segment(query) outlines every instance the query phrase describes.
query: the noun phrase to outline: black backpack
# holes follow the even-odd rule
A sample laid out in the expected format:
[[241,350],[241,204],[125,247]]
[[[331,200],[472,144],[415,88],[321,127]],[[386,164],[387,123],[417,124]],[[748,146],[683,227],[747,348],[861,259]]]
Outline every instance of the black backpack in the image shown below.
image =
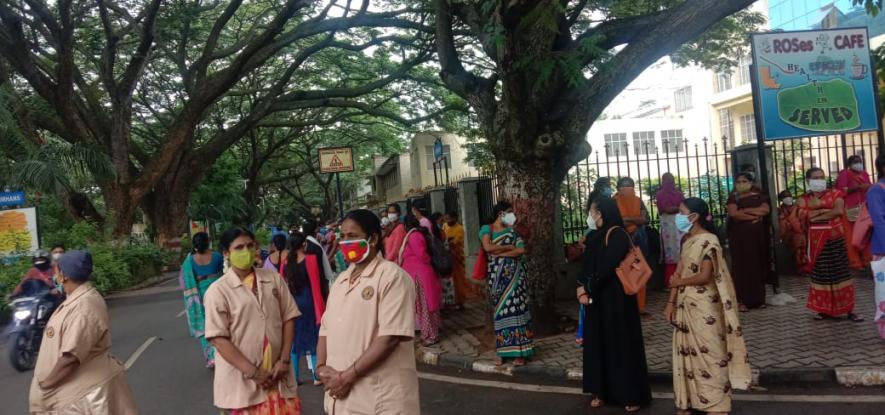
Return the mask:
[[451,253],[448,248],[446,243],[433,236],[424,235],[431,253],[431,264],[439,277],[444,277],[450,275],[453,270],[453,259]]

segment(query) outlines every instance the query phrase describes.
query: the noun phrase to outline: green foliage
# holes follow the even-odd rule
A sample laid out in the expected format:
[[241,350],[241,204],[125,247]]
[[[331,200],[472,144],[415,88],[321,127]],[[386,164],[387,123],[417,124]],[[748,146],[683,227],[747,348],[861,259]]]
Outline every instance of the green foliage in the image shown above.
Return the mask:
[[189,217],[198,220],[207,220],[217,223],[227,223],[243,214],[245,203],[243,196],[243,178],[241,174],[242,163],[236,159],[232,153],[227,152],[214,163],[208,175],[191,195],[188,211]]
[[767,21],[763,14],[747,10],[743,10],[719,22],[709,29],[697,39],[684,45],[670,56],[673,62],[680,65],[687,65],[693,63],[700,64],[702,67],[720,72],[730,73],[738,65],[738,59],[748,53],[749,33],[757,31]]
[[883,0],[852,0],[852,4],[856,6],[862,4],[867,12],[874,17],[882,10],[883,6]]
[[95,243],[102,240],[102,236],[100,230],[95,226],[87,222],[79,222],[74,224],[67,228],[59,228],[48,231],[43,235],[44,245],[49,245],[57,243],[62,243],[69,249],[84,249],[91,246]]

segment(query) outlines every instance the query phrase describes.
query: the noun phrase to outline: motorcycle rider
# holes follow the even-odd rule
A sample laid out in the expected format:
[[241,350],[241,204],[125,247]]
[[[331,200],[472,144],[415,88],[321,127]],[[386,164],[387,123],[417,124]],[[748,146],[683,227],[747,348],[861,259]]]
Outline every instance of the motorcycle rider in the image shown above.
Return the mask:
[[33,267],[29,269],[20,282],[13,291],[11,296],[14,297],[22,295],[33,295],[45,286],[53,294],[58,295],[53,277],[55,271],[51,259],[50,254],[42,250],[38,250],[32,258]]

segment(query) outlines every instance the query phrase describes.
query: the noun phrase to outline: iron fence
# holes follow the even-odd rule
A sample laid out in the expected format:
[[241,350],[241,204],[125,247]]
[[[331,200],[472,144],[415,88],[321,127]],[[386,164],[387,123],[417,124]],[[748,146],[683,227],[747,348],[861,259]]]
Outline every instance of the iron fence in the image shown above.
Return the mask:
[[709,201],[715,222],[720,226],[727,213],[725,202],[732,187],[731,170],[731,155],[729,151],[729,140],[723,139],[720,143],[704,138],[695,142],[684,139],[679,142],[669,141],[663,149],[650,142],[645,142],[639,151],[632,145],[622,142],[615,146],[608,144],[601,150],[596,151],[571,169],[562,186],[562,224],[565,243],[576,242],[586,231],[587,200],[595,181],[601,177],[610,177],[613,185],[620,177],[630,177],[635,181],[637,195],[644,201],[649,214],[650,226],[657,226],[660,216],[653,198],[660,187],[660,177],[668,172],[674,175],[677,185],[687,197],[697,196]]
[[[654,198],[660,186],[660,176],[668,172],[674,175],[677,185],[687,197],[699,197],[707,201],[717,227],[723,227],[727,214],[727,199],[733,189],[734,149],[727,137],[718,140],[704,139],[691,143],[686,139],[675,147],[668,141],[663,151],[654,144],[646,141],[639,152],[629,143],[620,143],[616,146],[607,145],[573,167],[562,184],[561,200],[563,236],[566,243],[576,242],[586,231],[587,200],[594,181],[600,177],[611,177],[613,185],[620,177],[632,177],[636,183],[637,194],[645,202],[650,218],[650,226],[656,227],[659,223],[659,214]],[[806,192],[805,171],[812,167],[822,168],[833,183],[839,172],[845,168],[845,160],[852,155],[862,156],[867,172],[875,172],[874,161],[879,149],[875,131],[777,141],[770,144],[769,175],[774,186],[770,193],[775,196],[784,190],[789,190],[796,196]],[[771,207],[776,208],[776,200]]]

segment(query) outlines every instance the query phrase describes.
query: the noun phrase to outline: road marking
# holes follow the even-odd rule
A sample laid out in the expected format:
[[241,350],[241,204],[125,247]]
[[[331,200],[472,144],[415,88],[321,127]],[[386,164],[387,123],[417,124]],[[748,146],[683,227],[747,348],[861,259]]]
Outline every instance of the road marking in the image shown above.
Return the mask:
[[188,310],[183,310],[175,317],[178,318],[179,318],[186,314],[186,311]]
[[125,369],[128,370],[131,368],[141,355],[154,341],[158,340],[158,337],[152,336],[145,341],[142,345],[138,347],[125,363]]
[[[418,373],[418,377],[426,380],[465,385],[529,392],[575,395],[583,395],[583,391],[579,388],[555,386],[524,384],[496,381],[471,379],[426,373]],[[782,395],[760,394],[749,394],[737,393],[731,399],[739,401],[774,402],[803,402],[826,403],[885,403],[885,396],[879,395]],[[653,399],[674,399],[674,394],[663,392],[653,392]]]

